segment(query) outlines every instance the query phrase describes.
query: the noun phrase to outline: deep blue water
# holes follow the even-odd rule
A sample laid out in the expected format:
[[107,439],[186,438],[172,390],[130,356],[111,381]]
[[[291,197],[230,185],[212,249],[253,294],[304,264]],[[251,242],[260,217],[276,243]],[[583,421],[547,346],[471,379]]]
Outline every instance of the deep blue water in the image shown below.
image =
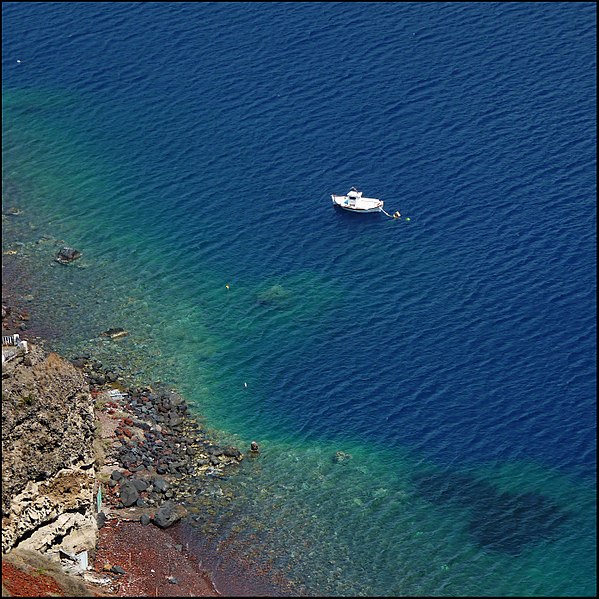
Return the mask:
[[[2,261],[20,260],[38,274],[31,301],[65,353],[87,350],[120,360],[141,377],[163,380],[179,388],[216,431],[243,447],[256,438],[264,448],[259,463],[248,466],[231,484],[243,511],[228,516],[216,535],[234,545],[240,528],[244,542],[273,549],[268,558],[311,595],[594,595],[596,586],[596,8],[590,3],[9,3],[3,6],[3,250],[19,248]],[[400,220],[335,212],[329,198],[354,186],[384,200],[387,212],[402,211]],[[50,258],[63,241],[84,251],[75,268],[57,268]],[[116,348],[97,337],[108,326],[125,326],[131,334]],[[335,451],[350,453],[352,459],[335,464]]]

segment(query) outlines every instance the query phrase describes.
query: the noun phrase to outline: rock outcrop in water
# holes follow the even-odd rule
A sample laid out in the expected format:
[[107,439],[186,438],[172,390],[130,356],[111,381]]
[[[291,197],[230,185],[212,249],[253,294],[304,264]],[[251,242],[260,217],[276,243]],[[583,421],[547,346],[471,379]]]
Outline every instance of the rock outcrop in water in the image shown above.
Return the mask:
[[70,263],[78,258],[82,255],[80,251],[73,248],[67,247],[63,247],[58,253],[55,258],[56,261],[62,264],[66,264]]

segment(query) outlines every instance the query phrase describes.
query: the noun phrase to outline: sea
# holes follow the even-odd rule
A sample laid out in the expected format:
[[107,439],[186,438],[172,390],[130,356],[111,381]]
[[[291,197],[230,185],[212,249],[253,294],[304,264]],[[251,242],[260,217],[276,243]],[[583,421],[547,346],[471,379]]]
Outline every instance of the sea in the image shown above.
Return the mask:
[[[30,332],[42,330],[52,348],[68,357],[90,354],[144,383],[167,385],[181,393],[215,439],[246,451],[255,440],[261,451],[223,481],[233,499],[217,510],[208,530],[198,525],[197,540],[223,559],[236,553],[291,582],[299,595],[328,596],[596,596],[596,580],[596,282],[596,4],[591,2],[2,2],[2,271],[31,313]],[[337,210],[329,197],[354,187],[385,202],[385,213],[359,215]],[[81,258],[65,267],[53,259],[64,245],[81,251]],[[101,333],[114,326],[129,333],[114,341]]]

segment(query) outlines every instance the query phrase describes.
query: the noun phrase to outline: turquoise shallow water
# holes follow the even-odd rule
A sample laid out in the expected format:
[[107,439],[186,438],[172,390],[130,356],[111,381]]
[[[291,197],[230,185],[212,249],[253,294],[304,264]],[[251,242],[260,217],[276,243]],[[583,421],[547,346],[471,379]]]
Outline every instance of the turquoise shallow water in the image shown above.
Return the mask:
[[[3,8],[3,264],[4,272],[30,272],[12,283],[29,300],[38,325],[67,356],[90,351],[107,363],[119,363],[142,382],[161,380],[179,389],[218,436],[243,448],[258,439],[263,452],[227,483],[237,500],[221,514],[212,540],[221,553],[238,548],[282,571],[308,593],[326,595],[594,595],[596,588],[596,178],[596,17],[593,4],[380,4],[4,3]],[[353,185],[385,200],[386,211],[401,210],[402,220],[336,213],[328,197]],[[67,269],[51,260],[63,243],[81,249],[83,257]],[[130,336],[113,343],[99,334],[112,326],[126,327]],[[352,457],[336,463],[338,450]]]

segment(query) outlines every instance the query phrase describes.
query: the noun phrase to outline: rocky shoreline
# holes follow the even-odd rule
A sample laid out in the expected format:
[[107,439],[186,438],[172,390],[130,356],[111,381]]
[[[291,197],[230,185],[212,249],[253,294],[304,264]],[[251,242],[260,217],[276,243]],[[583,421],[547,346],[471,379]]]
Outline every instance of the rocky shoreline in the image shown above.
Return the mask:
[[[105,455],[98,476],[101,499],[98,521],[100,540],[128,528],[127,537],[135,536],[130,527],[136,522],[142,527],[157,527],[164,530],[197,511],[200,498],[228,500],[218,483],[219,477],[229,475],[245,457],[237,448],[217,445],[191,414],[185,400],[175,392],[167,389],[155,390],[150,387],[125,388],[116,381],[109,369],[105,370],[98,362],[81,355],[72,362],[83,371],[90,384],[90,393],[95,400],[96,414]],[[128,594],[131,590],[130,573],[137,568],[130,563],[131,555],[139,543],[128,541],[130,562],[122,563],[122,556],[114,554],[96,556],[94,563],[95,573],[108,572],[112,584]],[[155,563],[153,568],[145,568],[144,584],[158,588],[159,583],[171,585],[175,595],[180,594],[181,566],[172,567],[170,573],[154,576],[159,565]],[[218,594],[210,577],[204,572],[204,596]],[[164,544],[179,547],[167,537]],[[159,561],[164,559],[164,550],[160,549]],[[148,532],[138,530],[137,534],[146,537]],[[182,559],[180,552],[174,559]],[[147,561],[147,548],[143,561]]]
[[217,445],[193,416],[184,399],[177,393],[168,389],[155,390],[150,387],[125,388],[114,379],[110,370],[102,371],[101,364],[86,357],[77,357],[73,361],[84,373],[90,384],[90,392],[96,403],[96,414],[102,430],[102,438],[107,440],[105,461],[98,477],[103,481],[104,499],[111,514],[125,508],[134,509],[141,522],[147,524],[147,516],[154,513],[151,520],[163,528],[177,521],[174,506],[177,501],[181,507],[190,496],[214,496],[215,490],[214,479],[227,473],[245,458],[238,448]]
[[[222,479],[234,473],[242,461],[260,454],[255,444],[244,454],[236,447],[218,445],[177,392],[159,386],[128,386],[125,378],[89,355],[76,356],[67,361],[44,349],[44,341],[33,337],[30,341],[30,354],[12,360],[9,367],[3,364],[3,377],[19,379],[19,369],[49,368],[48,361],[54,360],[56,368],[66,369],[74,381],[78,377],[70,369],[80,374],[81,389],[93,407],[93,492],[87,477],[85,495],[90,506],[78,508],[88,519],[93,512],[96,536],[93,549],[75,555],[62,547],[51,547],[52,541],[45,539],[44,549],[38,553],[54,558],[59,557],[66,572],[84,580],[90,596],[148,596],[161,592],[160,596],[217,596],[219,594],[209,573],[203,569],[196,556],[186,555],[171,533],[182,519],[214,517],[220,503],[233,500],[220,484]],[[2,305],[3,336],[19,332],[26,339],[30,312]],[[3,553],[3,567],[14,567],[15,562],[4,558],[22,555],[17,531]],[[15,404],[15,389],[21,389],[13,379],[9,393],[14,403],[6,403],[3,392],[3,422],[12,422],[7,433],[14,430],[15,416],[8,407]],[[3,490],[3,526],[9,524],[15,491],[7,499]],[[20,593],[10,583],[15,574],[3,576],[3,589],[13,596],[32,596]],[[251,585],[244,582],[244,575],[232,586],[241,590],[240,595],[254,595]],[[270,586],[261,595],[284,596],[293,593]],[[13,442],[3,431],[3,450]],[[32,548],[30,540],[25,543],[25,553]],[[31,475],[43,479],[49,472]],[[25,530],[24,538],[31,533]],[[68,367],[58,361],[68,362]]]

